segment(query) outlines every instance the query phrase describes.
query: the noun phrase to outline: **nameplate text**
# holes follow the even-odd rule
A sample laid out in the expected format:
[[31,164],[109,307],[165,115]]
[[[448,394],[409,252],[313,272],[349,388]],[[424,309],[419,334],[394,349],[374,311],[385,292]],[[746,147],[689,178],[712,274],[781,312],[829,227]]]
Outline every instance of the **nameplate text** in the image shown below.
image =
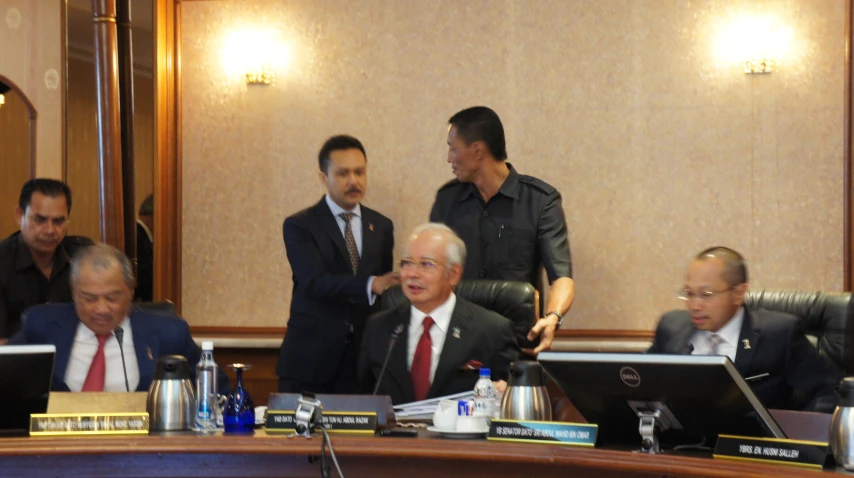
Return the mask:
[[534,443],[545,443],[593,447],[599,430],[597,425],[560,422],[532,421],[493,419],[490,428],[487,440],[492,441],[523,442]]
[[32,414],[30,422],[30,435],[34,436],[91,435],[140,434],[149,434],[149,413],[142,413],[60,414]]
[[[371,435],[377,430],[377,412],[345,412],[323,411],[322,422],[329,433],[350,434],[362,434]],[[291,410],[277,411],[268,410],[266,428],[267,433],[295,433],[295,411]]]
[[714,458],[782,464],[819,469],[826,465],[830,456],[828,443],[796,440],[746,437],[727,435],[719,435],[714,454]]

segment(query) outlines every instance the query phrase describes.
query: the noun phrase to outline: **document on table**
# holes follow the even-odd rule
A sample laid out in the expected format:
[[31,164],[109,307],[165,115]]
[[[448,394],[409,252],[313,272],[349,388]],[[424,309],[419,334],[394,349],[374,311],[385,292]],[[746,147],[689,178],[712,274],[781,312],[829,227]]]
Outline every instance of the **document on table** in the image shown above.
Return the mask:
[[473,390],[465,392],[419,401],[402,404],[394,406],[394,410],[396,419],[407,419],[411,420],[416,419],[432,419],[440,401],[445,400],[467,400],[475,398]]

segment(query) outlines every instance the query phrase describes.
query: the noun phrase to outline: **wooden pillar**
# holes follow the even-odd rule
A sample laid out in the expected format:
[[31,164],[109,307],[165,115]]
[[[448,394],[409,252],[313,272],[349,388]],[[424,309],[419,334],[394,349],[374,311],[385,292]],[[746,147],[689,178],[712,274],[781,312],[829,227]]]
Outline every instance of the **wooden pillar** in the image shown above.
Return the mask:
[[131,0],[119,0],[117,7],[117,26],[119,61],[119,76],[121,128],[121,138],[122,168],[124,251],[127,256],[136,267],[136,225],[134,137],[134,84],[131,9]]
[[124,251],[123,201],[119,90],[118,55],[116,15],[116,0],[92,0],[94,21],[94,44],[98,113],[97,118],[99,154],[99,172],[101,223],[101,241]]

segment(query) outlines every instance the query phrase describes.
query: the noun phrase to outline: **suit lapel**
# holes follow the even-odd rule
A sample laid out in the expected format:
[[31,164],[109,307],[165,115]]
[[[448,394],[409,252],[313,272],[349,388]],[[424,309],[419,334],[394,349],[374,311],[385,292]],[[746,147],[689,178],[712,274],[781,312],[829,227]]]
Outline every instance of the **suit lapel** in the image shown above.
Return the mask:
[[159,337],[156,330],[152,330],[147,324],[144,317],[140,317],[140,312],[133,308],[130,315],[130,320],[134,345],[139,372],[139,384],[136,391],[143,391],[147,390],[153,378],[156,360],[159,356],[159,350],[160,346]]
[[349,255],[344,238],[342,234],[336,219],[333,215],[324,197],[314,208],[315,214],[319,216],[319,222],[323,231],[327,234],[336,246],[341,254],[347,261],[348,268],[352,268],[349,265]]
[[738,343],[734,344],[736,349],[735,365],[738,370],[743,376],[749,368],[754,356],[754,351],[759,342],[760,337],[759,330],[753,327],[753,322],[752,315],[745,307],[743,321]]
[[56,328],[56,332],[54,336],[58,338],[55,343],[56,348],[56,352],[54,368],[54,376],[61,382],[65,383],[65,377],[79,321],[75,314],[72,321],[66,316],[54,318],[54,324]]
[[[461,364],[465,361],[465,353],[469,350],[470,338],[473,334],[467,333],[471,319],[471,312],[463,301],[457,296],[455,307],[448,328],[440,357],[429,392],[427,397],[435,397]],[[459,328],[459,333],[455,335],[454,330]]]
[[387,336],[391,335],[399,325],[403,325],[403,329],[399,335],[399,340],[392,351],[386,371],[386,377],[383,382],[388,386],[389,382],[395,382],[402,394],[404,399],[402,403],[408,403],[415,400],[414,392],[410,374],[407,365],[408,338],[409,332],[409,305],[399,307],[401,311],[395,314],[395,320],[390,321]]

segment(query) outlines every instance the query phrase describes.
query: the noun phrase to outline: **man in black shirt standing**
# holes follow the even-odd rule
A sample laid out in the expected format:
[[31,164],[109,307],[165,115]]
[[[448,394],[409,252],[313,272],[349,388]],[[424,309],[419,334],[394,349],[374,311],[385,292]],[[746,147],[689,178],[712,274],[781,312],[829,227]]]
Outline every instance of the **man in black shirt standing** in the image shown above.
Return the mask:
[[65,183],[51,179],[31,179],[23,185],[15,214],[20,230],[0,242],[0,344],[20,328],[21,313],[30,306],[51,302],[72,302],[69,275],[69,261],[78,248],[94,244],[87,237],[66,237],[71,205],[71,191]]
[[551,288],[542,316],[530,331],[528,340],[540,339],[540,345],[525,352],[534,355],[551,347],[555,330],[562,322],[562,317],[571,307],[575,291],[567,229],[559,191],[537,178],[518,174],[511,164],[506,162],[507,157],[503,125],[495,112],[488,107],[476,106],[459,112],[450,118],[448,136],[449,151],[447,160],[457,178],[440,187],[430,215],[430,221],[446,223],[463,239],[469,252],[464,269],[464,279],[491,279],[528,282],[540,290],[540,265],[545,268]]

